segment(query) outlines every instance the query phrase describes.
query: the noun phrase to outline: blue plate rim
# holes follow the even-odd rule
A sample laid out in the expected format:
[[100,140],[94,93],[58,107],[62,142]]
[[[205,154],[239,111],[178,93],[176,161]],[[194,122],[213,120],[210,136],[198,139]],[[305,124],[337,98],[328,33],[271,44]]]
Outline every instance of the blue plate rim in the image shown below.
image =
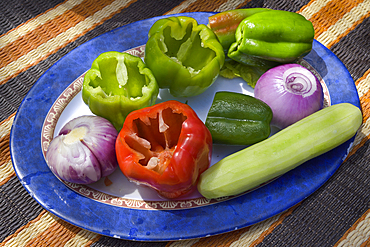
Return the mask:
[[[41,135],[41,125],[33,127],[32,123],[38,123],[37,117],[43,120],[36,112],[48,112],[53,101],[72,81],[89,68],[93,59],[103,51],[95,47],[101,43],[113,48],[108,38],[115,38],[128,30],[137,30],[141,28],[141,33],[145,34],[150,26],[157,20],[168,16],[159,16],[123,26],[101,35],[85,43],[68,53],[45,72],[33,86],[22,102],[15,116],[10,136],[10,151],[14,169],[21,183],[32,197],[49,212],[72,224],[96,233],[117,238],[141,241],[165,241],[206,237],[239,229],[262,221],[288,209],[305,199],[326,182],[339,167],[345,157],[352,142],[353,138],[335,149],[306,163],[264,186],[247,194],[225,201],[203,207],[180,210],[147,210],[120,208],[89,200],[70,190],[52,174],[43,158],[40,145],[32,145]],[[357,91],[352,78],[342,62],[328,49],[318,42],[314,40],[314,51],[319,54],[310,53],[307,58],[310,63],[318,72],[322,71],[322,64],[329,63],[336,65],[336,71],[327,71],[323,78],[328,84],[332,104],[348,102],[360,107]],[[54,83],[62,79],[56,73],[73,61],[74,58],[83,64],[59,87],[50,82],[50,78],[58,77]],[[117,51],[126,50],[145,43],[145,35],[130,37],[136,41],[125,44],[114,44]],[[208,17],[215,12],[194,12],[169,15],[174,16],[184,15],[193,17],[205,25]],[[303,175],[309,174],[315,178],[314,185],[304,183]],[[285,194],[293,193],[289,201],[274,195],[280,194],[285,190]],[[298,180],[304,193],[292,189]],[[339,96],[330,92],[347,90],[345,95]],[[92,54],[86,54],[87,58],[76,58],[82,52],[92,52]],[[56,95],[41,95],[52,92],[57,89]],[[21,161],[29,159],[31,154],[35,155],[26,163]],[[321,64],[314,60],[318,58],[322,58]],[[317,164],[324,164],[324,169]],[[48,88],[40,88],[47,84]],[[24,134],[30,131],[29,136]]]

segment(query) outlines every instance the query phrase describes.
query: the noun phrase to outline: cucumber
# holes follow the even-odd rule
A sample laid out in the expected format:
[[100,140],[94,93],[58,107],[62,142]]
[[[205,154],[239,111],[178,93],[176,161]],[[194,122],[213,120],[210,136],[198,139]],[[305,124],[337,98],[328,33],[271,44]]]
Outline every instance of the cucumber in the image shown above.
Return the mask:
[[204,197],[209,199],[235,195],[242,193],[285,173],[301,164],[338,146],[354,136],[362,123],[362,114],[360,108],[348,103],[340,103],[320,110],[280,131],[269,138],[228,156],[218,162],[201,174],[198,186],[198,190]]

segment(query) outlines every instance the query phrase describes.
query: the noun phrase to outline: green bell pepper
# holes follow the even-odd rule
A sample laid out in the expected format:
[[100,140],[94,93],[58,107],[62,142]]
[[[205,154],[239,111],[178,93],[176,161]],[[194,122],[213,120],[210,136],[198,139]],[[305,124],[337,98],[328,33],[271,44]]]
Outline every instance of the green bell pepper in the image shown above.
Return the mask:
[[140,58],[129,54],[113,51],[100,54],[93,62],[91,67],[84,76],[82,91],[82,96],[83,100],[89,107],[92,113],[107,119],[113,124],[118,131],[122,128],[123,123],[126,117],[131,112],[149,106],[154,105],[159,93],[159,88],[155,78],[151,71]]
[[206,119],[205,125],[210,130],[214,143],[240,145],[250,145],[266,139],[271,133],[270,124],[273,114],[271,109],[267,104],[260,100],[251,96],[232,92],[220,92],[222,91],[216,93]]
[[314,29],[312,23],[306,19],[301,15],[297,13],[279,10],[271,10],[262,12],[256,13],[244,19],[239,25],[235,34],[236,41],[230,47],[228,53],[228,57],[242,63],[253,66],[275,66],[281,63],[290,63],[307,54],[311,51],[314,37]]
[[181,16],[177,17],[170,17],[161,19],[155,22],[149,31],[148,40],[146,44],[144,60],[147,65],[152,71],[160,88],[169,88],[169,92],[176,97],[189,97],[198,95],[204,92],[217,78],[224,63],[225,55],[222,47],[213,31],[205,25],[197,23],[195,19],[190,17]]
[[243,19],[252,15],[261,12],[268,11],[271,9],[265,8],[247,8],[243,9],[237,9],[229,10],[212,15],[208,18],[209,22],[209,26],[216,35],[219,41],[223,47],[227,55],[227,53],[231,44],[235,42],[235,33],[238,26]]

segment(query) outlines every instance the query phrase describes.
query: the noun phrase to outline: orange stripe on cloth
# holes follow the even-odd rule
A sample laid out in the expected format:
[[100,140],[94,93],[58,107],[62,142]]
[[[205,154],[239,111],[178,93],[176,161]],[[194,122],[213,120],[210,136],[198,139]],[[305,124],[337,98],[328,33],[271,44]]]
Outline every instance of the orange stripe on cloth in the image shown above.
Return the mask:
[[355,82],[355,85],[358,86],[360,82],[366,78],[370,73],[370,69],[364,73],[364,75]]
[[370,17],[370,11],[369,13],[363,16],[357,21],[349,28],[343,33],[340,35],[334,40],[330,42],[327,46],[329,49],[335,44],[339,42],[342,38],[349,34],[349,32],[350,32],[356,28],[356,26],[357,26],[365,20],[365,19]]
[[94,238],[92,238],[88,241],[87,242],[85,245],[85,247],[89,247],[90,246],[96,242],[100,240],[99,239],[103,236],[99,235],[98,235]]
[[29,239],[29,235],[27,234],[24,235],[26,236],[22,236],[23,233],[28,231],[26,230],[32,226],[32,225],[36,224],[44,218],[47,213],[46,209],[45,211],[44,209],[34,220],[30,221],[25,225],[21,227],[13,234],[4,239],[4,241],[0,243],[0,247],[12,245],[15,246],[19,245],[19,244],[21,241],[23,245],[26,243],[24,243],[26,239]]
[[364,73],[364,75],[355,82],[360,99],[360,103],[363,116],[363,123],[360,128],[356,136],[354,143],[354,145],[348,155],[346,159],[346,160],[357,151],[360,147],[364,145],[367,140],[369,140],[370,136],[370,69]]
[[[50,225],[48,229],[37,236],[27,243],[27,246],[33,246],[37,247],[42,246],[48,247],[49,246],[81,246],[77,243],[87,243],[82,246],[87,246],[97,241],[101,238],[101,235],[94,234],[80,228],[71,224],[60,219],[57,219],[54,223]],[[85,233],[90,234],[87,238],[81,232]]]
[[0,186],[4,184],[15,175],[15,172],[12,166],[11,162],[11,158],[9,145],[10,135],[10,128],[13,122],[13,119],[15,115],[15,113],[14,113],[7,118],[9,119],[6,119],[0,123],[0,133],[1,131],[0,140]]
[[48,41],[84,20],[98,11],[102,9],[106,6],[112,3],[114,0],[99,1],[95,3],[95,1],[91,0],[84,0],[81,4],[76,6],[53,19],[38,27],[32,31],[22,36],[13,42],[4,47],[0,51],[0,67],[3,67],[14,61],[18,59],[22,56],[28,53],[42,44]]
[[63,246],[71,239],[75,237],[80,230],[81,229],[76,226],[74,226],[66,222],[61,220],[57,220],[47,228],[47,230],[39,234],[34,238],[32,238],[28,243],[27,241],[27,246],[43,247],[43,246],[47,247],[48,246]]
[[84,0],[68,0],[62,3],[61,3],[39,15],[33,18],[11,30],[10,30],[4,34],[0,35],[0,49],[12,42],[13,42],[20,37],[25,34],[32,31],[39,26],[42,25],[58,16],[63,14],[66,11],[81,3]]
[[[309,19],[312,23],[314,27],[315,31],[315,39],[322,33],[329,29],[328,28],[334,24],[339,20],[348,12],[353,8],[357,6],[360,3],[364,0],[333,0],[328,3],[317,12]],[[325,15],[325,18],[321,17]]]
[[15,176],[15,172],[11,165],[11,159],[10,154],[9,143],[10,133],[8,133],[8,134],[1,138],[0,139],[0,167],[1,173],[5,173],[1,175],[0,186],[4,184],[8,181],[14,176]]
[[[354,224],[350,227],[342,237],[334,246],[334,247],[343,246],[362,246],[360,247],[370,246],[370,209],[368,209]],[[361,243],[357,241],[359,241],[359,239],[365,239],[366,237],[366,233],[367,235],[367,240]],[[362,236],[359,238],[357,237]]]
[[58,246],[88,246],[98,241],[102,236],[80,228],[69,223],[53,215],[44,209],[36,218],[20,228],[13,234],[8,236],[0,245],[0,247],[9,246],[33,246],[37,247]]
[[[22,53],[22,57],[16,56],[16,60],[13,59],[9,53],[14,49],[6,49],[7,51],[4,58],[4,53],[0,57],[1,60],[7,61],[2,63],[7,66],[1,67],[0,65],[0,84],[4,83],[30,67],[45,59],[50,55],[72,42],[105,21],[118,12],[137,1],[138,0],[116,0],[112,2],[108,1],[104,2],[106,3],[102,9],[94,7],[94,1],[85,0],[90,4],[86,12],[82,6],[82,8],[74,7],[76,13],[74,12],[68,11],[60,16],[58,15],[55,19],[59,20],[59,22],[52,21],[53,25],[51,27],[60,30],[58,26],[69,25],[70,28],[61,32],[57,32],[53,31],[49,33],[44,30],[51,26],[44,25],[35,29],[42,30],[39,34],[32,30],[30,36],[36,39],[31,43],[38,42],[38,47],[33,46],[31,50],[26,48],[28,53]],[[78,20],[81,20],[75,25],[67,24],[70,22],[74,23]],[[15,49],[20,49],[17,46]],[[43,36],[38,37],[40,34]],[[11,62],[9,63],[9,58]]]
[[317,37],[317,40],[324,45],[330,48],[334,44],[336,43],[348,33],[356,27],[369,15],[370,11],[370,0],[365,0],[356,6],[351,9],[339,20],[335,24],[331,25],[328,29]]
[[[302,12],[306,9],[313,6],[314,5],[318,3],[319,2],[316,0],[311,0],[310,2],[305,5],[298,11],[297,12],[297,13],[301,13]],[[320,2],[325,2],[323,1],[318,1]]]
[[16,112],[13,113],[6,119],[1,122],[0,123],[0,137],[2,137],[9,132],[10,132],[12,124],[13,124],[13,120],[15,116]]
[[362,243],[360,247],[369,247],[370,245],[370,237],[363,243]]
[[[363,122],[365,122],[369,119],[370,115],[370,90],[368,91],[360,97],[360,102],[363,114]],[[369,74],[369,69],[364,75],[364,76],[359,79],[354,83],[357,84],[363,79],[367,78],[367,77]]]

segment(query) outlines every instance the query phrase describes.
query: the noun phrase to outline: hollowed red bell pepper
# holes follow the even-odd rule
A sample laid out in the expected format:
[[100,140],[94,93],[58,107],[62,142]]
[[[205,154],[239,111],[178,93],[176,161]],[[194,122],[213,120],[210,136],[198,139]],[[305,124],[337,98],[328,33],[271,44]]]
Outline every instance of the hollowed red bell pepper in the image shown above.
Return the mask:
[[210,132],[191,107],[178,101],[171,100],[138,110],[132,112],[128,115],[118,136],[116,142],[116,152],[119,166],[124,175],[131,181],[149,186],[154,189],[162,196],[168,198],[175,198],[187,193],[192,190],[197,183],[199,175],[209,167],[211,159],[212,147],[212,138]]

